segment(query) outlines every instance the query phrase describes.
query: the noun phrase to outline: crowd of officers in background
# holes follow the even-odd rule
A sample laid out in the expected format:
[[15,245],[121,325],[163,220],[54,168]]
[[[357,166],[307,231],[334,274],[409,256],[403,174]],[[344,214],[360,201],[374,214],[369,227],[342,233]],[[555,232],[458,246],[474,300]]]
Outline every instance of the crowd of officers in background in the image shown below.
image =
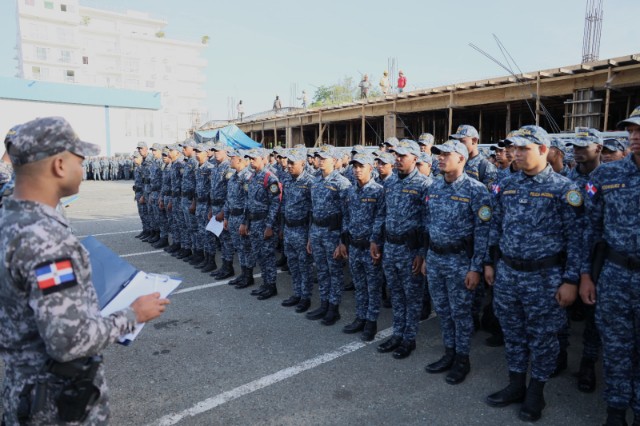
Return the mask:
[[[605,138],[596,129],[580,128],[569,138],[554,138],[538,126],[525,126],[512,132],[485,156],[479,151],[479,134],[473,126],[461,125],[445,144],[435,145],[433,134],[422,134],[418,141],[390,138],[375,150],[360,145],[344,150],[331,146],[236,150],[221,142],[198,143],[193,139],[169,146],[139,142],[135,156],[135,197],[143,228],[138,237],[220,280],[234,277],[233,256],[237,254],[241,272],[228,283],[240,289],[255,285],[253,267],[260,264],[262,283],[250,294],[263,301],[277,295],[277,246],[284,252],[279,264],[291,272],[291,296],[281,303],[329,327],[338,321],[344,288],[343,266],[349,265],[357,306],[343,332],[360,334],[362,341],[374,340],[381,305],[390,304],[393,312],[393,334],[376,348],[398,359],[407,358],[415,348],[418,323],[434,309],[441,322],[444,356],[424,367],[429,374],[445,373],[446,382],[453,385],[463,382],[470,371],[470,340],[480,326],[493,333],[486,344],[504,347],[509,369],[509,385],[485,398],[489,405],[499,407],[521,402],[520,420],[538,421],[545,406],[544,383],[567,368],[567,351],[570,321],[584,320],[583,349],[577,380],[579,391],[592,392],[596,389],[595,363],[602,352],[608,425],[625,424],[626,410],[632,407],[637,425],[640,421],[640,373],[638,364],[640,319],[640,106],[620,125],[631,137]],[[320,305],[310,311],[314,279],[318,285]],[[207,230],[212,218],[224,225],[219,237]],[[218,250],[222,266],[215,264]]]
[[83,162],[83,180],[106,181],[125,180],[129,180],[133,178],[133,170],[134,166],[132,158],[127,155],[116,155],[108,157],[94,157],[86,158]]

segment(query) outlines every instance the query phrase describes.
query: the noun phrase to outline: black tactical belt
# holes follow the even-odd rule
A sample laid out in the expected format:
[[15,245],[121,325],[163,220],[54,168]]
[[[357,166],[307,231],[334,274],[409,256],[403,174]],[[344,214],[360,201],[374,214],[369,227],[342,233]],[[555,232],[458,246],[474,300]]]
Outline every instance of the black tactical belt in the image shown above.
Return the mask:
[[225,201],[225,199],[215,199],[217,200],[212,200],[211,204],[214,206],[220,206],[224,205]]
[[640,269],[640,259],[620,253],[609,248],[607,255],[607,259],[611,262],[626,269],[635,271]]
[[445,255],[458,254],[462,252],[466,252],[465,244],[459,244],[443,246],[438,246],[430,242],[429,245],[429,250],[430,250],[439,255]]
[[308,218],[305,217],[305,218],[297,220],[289,220],[285,218],[284,222],[286,226],[291,228],[294,227],[298,227],[307,226],[309,222]]
[[182,196],[188,198],[190,200],[192,200],[194,197],[194,192],[190,191],[183,191],[182,194]]
[[181,197],[181,191],[173,191],[172,194],[172,196],[177,197]]
[[351,239],[349,243],[350,246],[360,249],[368,249],[370,248],[370,244],[369,240],[365,238],[360,238],[362,239]]
[[522,272],[534,272],[542,269],[546,269],[562,265],[566,256],[561,254],[557,254],[552,256],[547,257],[537,260],[520,260],[508,257],[509,256],[502,255],[501,259],[506,265],[515,270]]
[[229,211],[229,215],[232,216],[239,216],[243,214],[244,213],[244,209],[240,208],[236,209],[230,209]]
[[254,221],[261,220],[267,218],[268,213],[266,212],[261,212],[257,213],[248,213],[247,215],[247,219],[250,221]]
[[406,235],[394,235],[387,233],[386,232],[385,238],[388,243],[394,244],[403,245],[407,242],[407,238]]
[[333,227],[336,229],[340,228],[341,223],[342,215],[338,214],[339,215],[332,215],[322,219],[314,218],[312,219],[312,223],[317,226],[326,228],[327,227]]
[[197,202],[200,203],[207,203],[208,201],[208,197],[199,197],[198,199],[197,197]]

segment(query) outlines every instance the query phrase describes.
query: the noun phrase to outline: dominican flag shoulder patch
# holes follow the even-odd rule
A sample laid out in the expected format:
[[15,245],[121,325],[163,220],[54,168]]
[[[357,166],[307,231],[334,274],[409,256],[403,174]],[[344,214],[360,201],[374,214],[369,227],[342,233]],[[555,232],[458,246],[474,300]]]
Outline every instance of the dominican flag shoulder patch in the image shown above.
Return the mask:
[[46,295],[68,288],[77,284],[76,276],[73,267],[71,259],[63,259],[55,261],[46,262],[37,266],[35,269],[35,273],[39,289]]

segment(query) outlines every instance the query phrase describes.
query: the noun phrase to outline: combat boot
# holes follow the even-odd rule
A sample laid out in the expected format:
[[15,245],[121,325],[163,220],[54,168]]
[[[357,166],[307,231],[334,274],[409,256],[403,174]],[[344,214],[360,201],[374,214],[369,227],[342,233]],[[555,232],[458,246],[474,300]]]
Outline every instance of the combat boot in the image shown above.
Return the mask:
[[356,317],[354,321],[351,323],[343,327],[342,332],[346,334],[353,334],[361,331],[365,328],[366,320],[361,318]]
[[140,238],[141,241],[146,242],[146,241],[153,236],[152,232],[147,230],[148,231],[144,231],[143,235]]
[[246,267],[241,266],[241,273],[235,278],[234,279],[229,281],[228,284],[228,285],[233,286],[235,286],[243,282],[245,278],[246,274]]
[[217,271],[211,274],[211,276],[218,280],[227,279],[225,278],[233,277],[235,273],[232,262],[223,260],[223,264],[221,268]]
[[183,261],[188,263],[195,254],[195,250],[189,249],[187,249],[188,253],[184,258],[182,258]]
[[175,242],[173,244],[168,247],[164,249],[164,251],[170,254],[180,250],[181,248],[180,244]]
[[145,235],[145,231],[143,229],[141,232],[134,237],[135,238],[139,239]]
[[185,248],[181,250],[176,257],[178,259],[184,260],[191,256],[192,254],[192,253],[191,249],[187,249]]
[[157,243],[160,239],[160,232],[158,231],[153,231],[152,234],[151,238],[147,239],[146,242],[152,244],[153,244]]
[[159,239],[154,245],[153,243],[153,247],[157,249],[163,249],[169,246],[168,238],[166,237]]
[[202,250],[194,250],[193,255],[189,260],[188,263],[195,266],[204,260],[204,254]]
[[[627,426],[626,417],[626,409],[619,409],[611,407],[607,407],[607,418],[605,424],[602,426]],[[636,418],[634,421],[634,426],[636,425],[638,419]]]
[[306,314],[306,318],[310,320],[318,320],[324,318],[328,310],[329,306],[329,302],[327,301],[321,301],[321,303],[320,307],[312,311],[307,312]]
[[553,378],[557,376],[563,371],[567,369],[568,363],[568,358],[567,351],[565,350],[560,350],[559,354],[558,355],[556,363],[556,367],[552,373],[551,373],[550,377]]
[[295,306],[300,302],[301,298],[297,296],[293,295],[286,299],[280,304],[285,307],[290,307]]
[[402,344],[403,340],[401,336],[392,335],[389,339],[377,346],[377,351],[381,353],[387,353],[392,351],[399,347]]
[[578,383],[578,388],[580,392],[591,393],[595,391],[596,385],[595,360],[588,358],[583,357],[581,360],[579,373],[577,373]]
[[531,377],[524,402],[521,407],[519,414],[519,418],[523,421],[534,422],[540,419],[542,411],[546,405],[544,398],[544,389],[545,383]]
[[205,267],[209,262],[209,258],[210,256],[208,253],[204,252],[203,253],[203,258],[201,262],[200,262],[193,266],[197,269],[201,269]]
[[300,302],[296,305],[295,312],[298,313],[302,313],[306,312],[309,308],[311,303],[309,299],[304,299],[304,298],[300,300]]
[[339,305],[335,304],[329,304],[327,311],[324,317],[322,318],[321,323],[326,326],[330,326],[335,324],[341,317],[339,311]]
[[367,320],[364,327],[363,331],[361,335],[361,340],[366,341],[371,341],[374,339],[377,332],[377,321],[371,321]]
[[257,297],[258,300],[266,300],[277,295],[277,288],[275,283],[271,283],[273,284],[267,284],[266,289],[266,290],[260,293]]
[[519,373],[509,371],[509,385],[503,389],[490,395],[486,399],[486,403],[491,406],[496,407],[502,407],[510,405],[512,403],[521,402],[525,399],[526,389],[526,373]]
[[408,357],[416,347],[416,343],[415,340],[407,341],[408,340],[403,340],[399,347],[392,354],[393,358],[398,359],[403,359]]
[[285,255],[283,254],[276,262],[276,266],[277,268],[281,268],[287,264],[287,259]]
[[245,277],[241,283],[237,284],[235,288],[237,289],[241,289],[254,285],[255,283],[253,275],[253,268],[247,268],[249,267],[245,268]]
[[456,354],[453,364],[449,372],[446,376],[445,379],[448,384],[455,385],[460,383],[464,381],[467,375],[470,371],[470,363],[468,355],[464,355]]
[[201,270],[201,272],[205,273],[209,273],[217,269],[217,265],[215,261],[215,255],[210,253],[208,263]]
[[445,354],[437,361],[433,363],[429,364],[425,367],[425,371],[432,374],[441,373],[447,371],[451,368],[454,363],[455,355],[455,349],[451,348],[445,348]]

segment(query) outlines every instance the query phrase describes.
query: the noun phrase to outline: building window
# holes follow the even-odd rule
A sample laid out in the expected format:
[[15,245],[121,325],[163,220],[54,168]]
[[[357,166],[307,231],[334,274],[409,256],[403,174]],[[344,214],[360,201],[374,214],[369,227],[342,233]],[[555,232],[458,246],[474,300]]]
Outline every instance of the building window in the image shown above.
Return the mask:
[[60,6],[60,10],[63,12],[67,12],[67,5],[65,4],[61,4]]
[[83,56],[82,59],[82,61],[84,65],[88,65],[89,64],[89,60],[88,56]]
[[54,8],[54,3],[51,1],[44,1],[44,5],[45,9],[48,9],[53,10]]
[[71,83],[75,82],[75,71],[71,70],[66,70],[64,76],[65,78],[65,82],[71,82]]
[[60,53],[60,62],[65,63],[70,63],[71,61],[71,51],[65,50],[61,50]]
[[39,60],[46,61],[47,59],[47,48],[40,47],[36,47],[36,58]]
[[41,71],[40,67],[36,66],[32,66],[32,78],[35,79],[40,79],[41,77]]

